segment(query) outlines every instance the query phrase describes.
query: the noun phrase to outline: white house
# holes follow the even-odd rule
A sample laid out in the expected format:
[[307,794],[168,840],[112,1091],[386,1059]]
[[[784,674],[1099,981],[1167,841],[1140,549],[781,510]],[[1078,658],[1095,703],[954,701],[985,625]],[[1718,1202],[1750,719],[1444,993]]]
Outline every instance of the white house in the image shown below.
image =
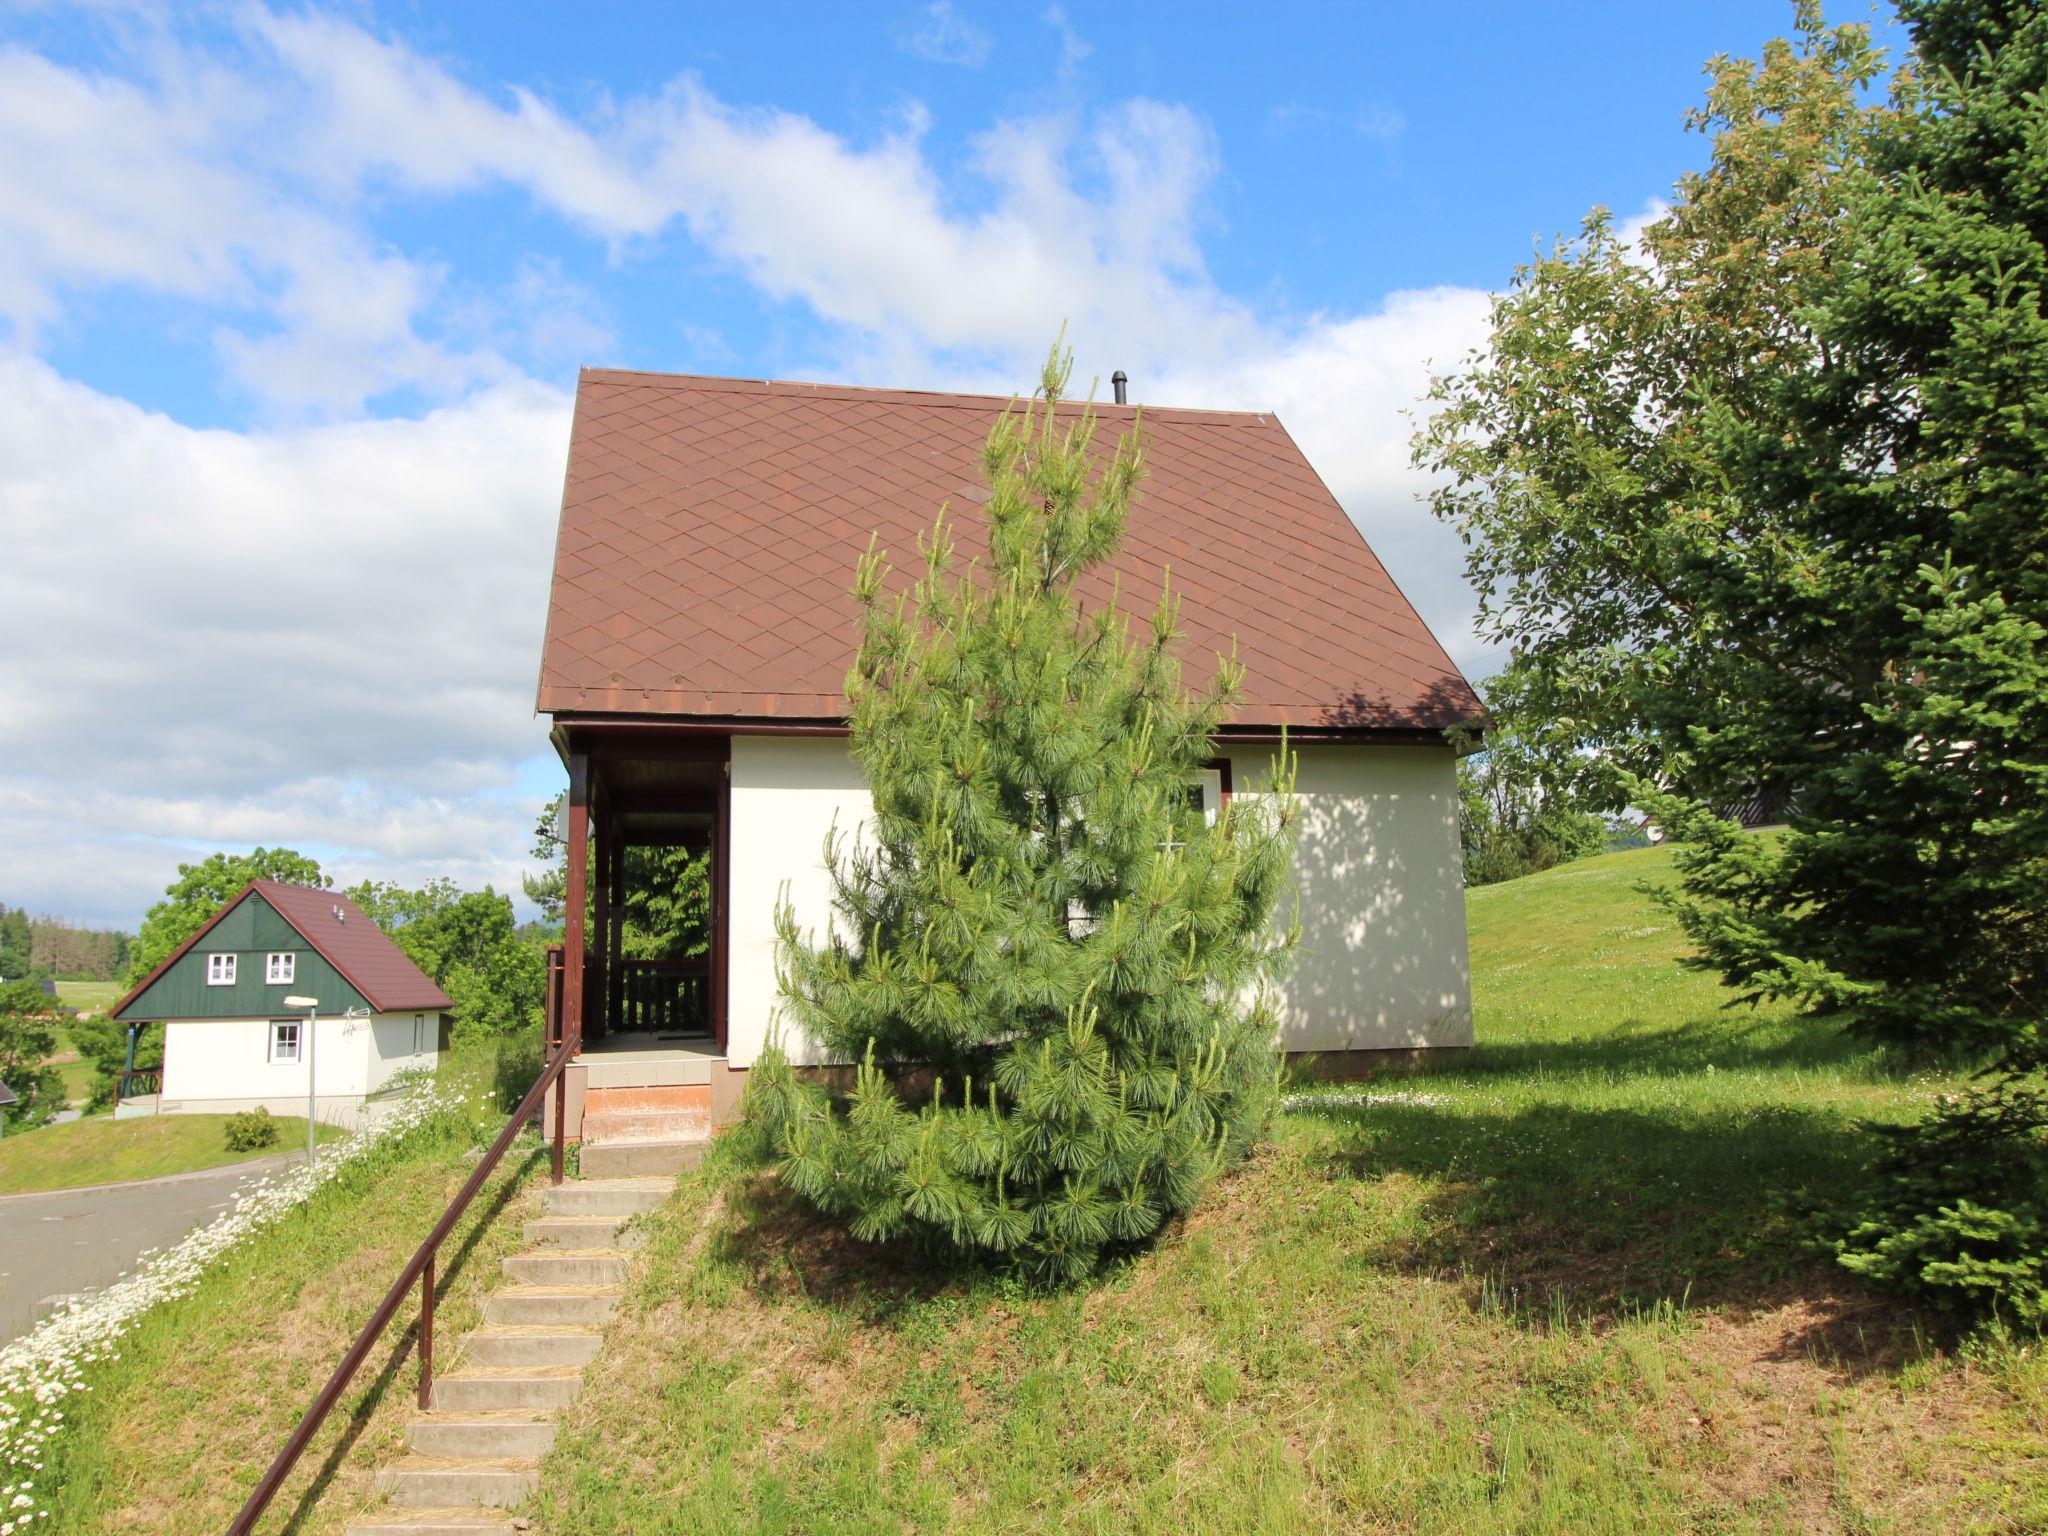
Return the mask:
[[[165,1055],[154,1110],[164,1113],[226,1113],[263,1106],[273,1113],[305,1115],[310,1085],[320,1120],[351,1127],[399,1072],[437,1065],[452,1002],[355,904],[336,892],[257,879],[237,895],[114,1007],[113,1017],[129,1024],[162,1023]],[[292,997],[314,999],[314,1009],[286,1005]]]
[[[857,827],[870,802],[848,748],[842,687],[860,631],[848,588],[871,535],[902,562],[946,503],[966,551],[978,547],[979,452],[1004,399],[586,369],[579,384],[537,699],[569,774],[569,871],[596,870],[591,933],[573,896],[559,1006],[587,1047],[570,1076],[570,1131],[587,1107],[639,1114],[665,1085],[722,1119],[777,1018],[772,916],[785,887],[804,925],[822,929],[830,910],[822,850],[828,829]],[[1283,728],[1299,756],[1301,955],[1284,992],[1284,1048],[1344,1073],[1472,1042],[1452,729],[1480,719],[1480,701],[1272,414],[1146,408],[1147,475],[1114,568],[1126,607],[1144,611],[1168,568],[1182,598],[1189,675],[1233,645],[1248,671],[1243,703],[1218,733],[1203,796],[1257,793]],[[701,963],[630,961],[618,949],[626,846],[653,843],[709,848],[714,889],[711,955]],[[1119,403],[1097,407],[1110,441],[1136,414]]]

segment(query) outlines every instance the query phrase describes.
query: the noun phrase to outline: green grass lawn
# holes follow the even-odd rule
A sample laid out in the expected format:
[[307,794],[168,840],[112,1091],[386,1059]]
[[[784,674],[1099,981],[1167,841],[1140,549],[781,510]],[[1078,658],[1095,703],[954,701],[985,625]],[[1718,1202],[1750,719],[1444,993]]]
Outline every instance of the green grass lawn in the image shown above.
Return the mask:
[[86,1013],[105,1010],[122,997],[127,989],[124,984],[116,981],[61,981],[57,981],[58,1001]]
[[[1603,857],[1470,897],[1479,1047],[1455,1068],[1372,1083],[1354,1104],[1284,1114],[1272,1141],[1157,1244],[1091,1286],[1051,1296],[844,1238],[758,1173],[717,1155],[651,1220],[638,1271],[524,1514],[543,1536],[724,1533],[1341,1532],[1580,1536],[1911,1536],[2048,1531],[2048,1369],[2038,1348],[1939,1340],[1802,1249],[1783,1191],[1837,1187],[1869,1156],[1860,1120],[1909,1115],[1943,1080],[1894,1074],[1874,1055],[1781,1010],[1731,1012],[1713,979],[1679,970],[1672,924],[1631,888],[1669,865],[1654,851]],[[460,1148],[442,1145],[337,1190],[147,1323],[103,1366],[48,1474],[65,1488],[50,1524],[68,1532],[214,1532],[467,1167]],[[382,1348],[264,1529],[330,1536],[372,1503],[370,1472],[399,1452],[414,1367],[400,1335]],[[452,1344],[491,1285],[533,1194],[507,1183],[499,1219],[470,1227],[437,1326]]]
[[1782,1010],[1730,1011],[1713,979],[1678,969],[1679,936],[1633,885],[1668,871],[1668,855],[1652,850],[1588,861],[1470,897],[1479,1048],[1454,1068],[1376,1083],[1363,1103],[1284,1115],[1274,1141],[1154,1248],[1088,1290],[1038,1297],[992,1277],[935,1271],[910,1252],[853,1245],[755,1173],[707,1170],[654,1225],[637,1293],[610,1326],[601,1381],[572,1407],[545,1470],[535,1529],[567,1536],[636,1532],[1088,1532],[1813,1533],[2019,1532],[2048,1526],[2048,1374],[2037,1351],[1945,1348],[1802,1249],[1780,1192],[1837,1188],[1869,1155],[1859,1118],[1910,1115],[1941,1081],[1892,1075],[1868,1052]]
[[78,1055],[75,1045],[65,1027],[61,1024],[55,1027],[55,1052],[53,1058],[63,1079],[65,1098],[69,1103],[82,1103],[90,1096],[94,1074],[92,1064]]
[[[256,1152],[229,1152],[224,1142],[225,1115],[164,1115],[117,1121],[105,1115],[16,1133],[0,1138],[0,1196],[147,1178],[205,1169],[305,1147],[306,1122],[303,1118],[277,1117],[278,1145]],[[342,1132],[324,1124],[318,1129],[322,1141],[336,1139]]]

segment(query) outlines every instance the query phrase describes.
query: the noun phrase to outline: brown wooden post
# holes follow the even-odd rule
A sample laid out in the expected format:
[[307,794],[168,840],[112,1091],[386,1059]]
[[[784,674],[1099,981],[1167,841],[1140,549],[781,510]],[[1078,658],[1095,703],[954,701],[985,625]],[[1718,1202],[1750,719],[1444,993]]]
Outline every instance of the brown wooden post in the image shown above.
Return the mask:
[[[610,865],[606,875],[611,893],[612,920],[608,938],[607,973],[610,978],[605,1025],[608,1030],[614,1027],[624,1028],[623,980],[621,972],[625,918],[625,878],[626,844],[623,834],[614,834],[610,841]],[[607,820],[612,815],[607,804]]]
[[433,1334],[435,1278],[436,1266],[434,1253],[430,1251],[421,1274],[420,1375],[418,1394],[418,1406],[423,1411],[429,1409],[433,1374]]
[[[564,1051],[573,1056],[580,1051],[584,1038],[586,987],[586,909],[588,896],[590,775],[588,753],[572,752],[569,756],[568,824],[563,983]],[[566,1127],[566,1071],[556,1079],[551,1178],[557,1185],[563,1180]]]
[[729,895],[731,864],[731,740],[727,737],[724,769],[719,785],[711,843],[713,928],[710,985],[710,1029],[721,1052],[727,1046]]
[[610,869],[614,839],[609,801],[600,775],[592,787],[591,828],[596,884],[593,905],[593,992],[587,1003],[589,1034],[592,1038],[603,1037],[612,1021],[611,990],[612,884]]
[[586,753],[572,752],[569,759],[567,867],[565,897],[564,974],[565,1035],[572,1047],[580,1046],[585,1034],[586,969],[586,910],[588,905],[589,833],[589,761]]

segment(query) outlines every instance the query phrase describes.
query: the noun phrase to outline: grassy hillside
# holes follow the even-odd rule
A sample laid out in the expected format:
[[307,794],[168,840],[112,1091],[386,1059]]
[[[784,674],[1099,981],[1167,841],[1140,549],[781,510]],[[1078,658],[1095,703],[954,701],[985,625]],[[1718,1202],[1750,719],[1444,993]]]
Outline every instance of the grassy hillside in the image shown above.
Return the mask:
[[1284,1116],[1275,1141],[1156,1248],[1087,1292],[1035,1297],[990,1277],[935,1271],[912,1252],[854,1246],[810,1218],[765,1178],[729,1168],[692,1179],[657,1224],[636,1297],[612,1325],[602,1383],[574,1408],[547,1469],[535,1528],[562,1536],[633,1532],[1414,1531],[1473,1533],[2024,1531],[2048,1524],[2048,1367],[2011,1347],[1950,1353],[1803,1253],[1774,1192],[1849,1178],[1867,1154],[1858,1117],[1907,1115],[1940,1081],[1892,1077],[1867,1053],[1782,1011],[1728,1011],[1713,980],[1675,968],[1679,938],[1633,885],[1668,868],[1662,853],[1613,855],[1473,894],[1470,911],[1480,1046],[1464,1064]]
[[[38,1479],[53,1499],[48,1529],[83,1535],[218,1536],[403,1262],[474,1165],[472,1139],[446,1128],[430,1130],[346,1173],[299,1210],[222,1260],[191,1296],[156,1308],[120,1344],[118,1358],[88,1368],[92,1391],[64,1403],[69,1422]],[[374,1469],[399,1455],[416,1384],[413,1310],[407,1310],[371,1357],[273,1506],[263,1531],[335,1536],[371,1501]],[[537,1142],[513,1154],[442,1251],[436,1337],[452,1340],[477,1323],[483,1298],[501,1282],[498,1259],[518,1245],[521,1219],[538,1211],[529,1183],[545,1162]]]
[[[228,1151],[223,1133],[228,1115],[167,1115],[119,1121],[107,1116],[16,1132],[0,1140],[0,1195],[67,1188],[190,1172],[305,1148],[306,1123],[303,1118],[276,1117],[279,1139],[275,1146],[252,1152]],[[320,1127],[321,1140],[331,1140],[343,1134],[331,1127]]]

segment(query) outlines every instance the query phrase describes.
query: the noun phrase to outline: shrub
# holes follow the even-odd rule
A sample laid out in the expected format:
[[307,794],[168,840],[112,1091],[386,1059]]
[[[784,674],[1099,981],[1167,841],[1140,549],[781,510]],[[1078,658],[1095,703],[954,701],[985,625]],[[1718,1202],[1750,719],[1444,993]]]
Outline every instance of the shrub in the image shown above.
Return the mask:
[[228,1119],[224,1129],[226,1146],[229,1151],[244,1152],[260,1150],[278,1144],[279,1131],[267,1108],[260,1107],[235,1114]]
[[1998,1319],[2034,1330],[2048,1329],[2048,1085],[2039,1078],[2013,1078],[1942,1100],[1928,1118],[1911,1126],[1879,1128],[1886,1145],[1878,1167],[1880,1190],[1826,1245],[1841,1264],[1874,1286],[1910,1297],[1961,1326]]

